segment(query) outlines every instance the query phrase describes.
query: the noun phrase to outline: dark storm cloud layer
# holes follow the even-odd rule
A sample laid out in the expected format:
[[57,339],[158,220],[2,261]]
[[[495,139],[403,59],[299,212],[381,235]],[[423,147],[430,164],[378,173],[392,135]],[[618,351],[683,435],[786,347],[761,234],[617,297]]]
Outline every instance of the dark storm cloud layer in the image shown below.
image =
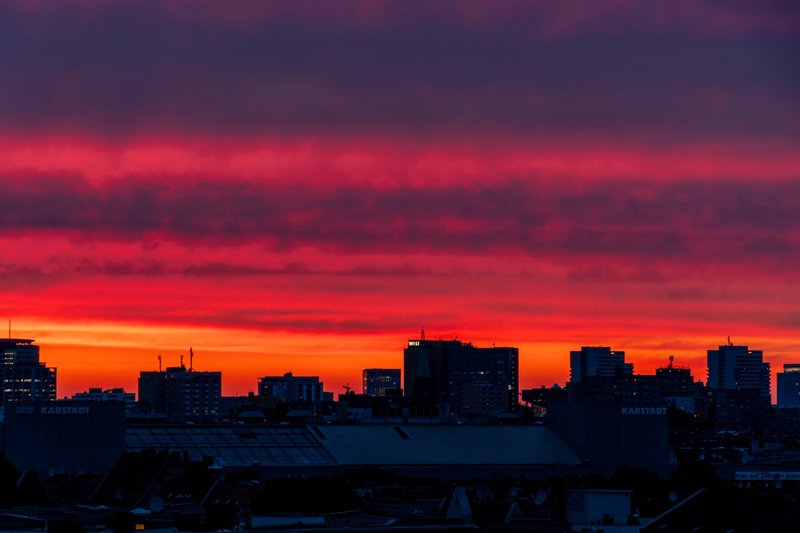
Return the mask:
[[454,185],[436,188],[361,186],[317,187],[240,182],[188,181],[184,179],[143,180],[122,179],[94,186],[79,178],[38,178],[35,186],[5,176],[5,192],[0,198],[0,226],[5,237],[27,232],[126,241],[161,239],[189,245],[233,245],[257,242],[282,251],[308,246],[330,251],[402,254],[408,253],[519,254],[547,258],[619,255],[627,260],[660,259],[689,263],[706,260],[712,264],[732,257],[741,262],[771,267],[800,259],[800,180],[758,183],[737,181],[651,183],[619,181],[592,184],[508,181],[478,185]]
[[[680,132],[683,140],[719,136],[784,138],[800,136],[800,61],[800,11],[790,3],[732,4],[721,10],[713,3],[674,5],[693,14],[692,24],[680,24],[667,3],[655,10],[615,3],[607,4],[608,24],[589,3],[509,4],[504,8],[471,11],[461,3],[380,3],[365,17],[348,16],[348,3],[338,10],[328,7],[315,14],[314,5],[265,9],[246,2],[224,9],[203,3],[211,14],[192,16],[189,4],[172,10],[146,3],[85,3],[63,6],[42,5],[38,12],[7,4],[0,8],[0,120],[4,132],[69,132],[86,134],[143,135],[171,132],[192,135],[413,133],[417,135],[498,133],[560,134],[596,132],[624,138]],[[702,19],[709,6],[717,18]]]

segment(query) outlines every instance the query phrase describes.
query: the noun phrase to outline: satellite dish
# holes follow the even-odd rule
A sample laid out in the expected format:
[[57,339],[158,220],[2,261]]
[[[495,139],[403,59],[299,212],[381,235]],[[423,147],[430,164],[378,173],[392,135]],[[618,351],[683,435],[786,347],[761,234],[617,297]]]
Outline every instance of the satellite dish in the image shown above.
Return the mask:
[[535,505],[543,505],[541,504],[547,499],[548,495],[547,491],[544,489],[539,489],[536,494],[535,499],[534,501]]
[[158,496],[152,496],[149,501],[149,508],[151,512],[156,513],[161,512],[164,508],[164,502],[162,498]]
[[673,502],[677,501],[678,496],[676,492],[676,491],[673,490],[668,493],[668,497],[669,501],[675,503]]

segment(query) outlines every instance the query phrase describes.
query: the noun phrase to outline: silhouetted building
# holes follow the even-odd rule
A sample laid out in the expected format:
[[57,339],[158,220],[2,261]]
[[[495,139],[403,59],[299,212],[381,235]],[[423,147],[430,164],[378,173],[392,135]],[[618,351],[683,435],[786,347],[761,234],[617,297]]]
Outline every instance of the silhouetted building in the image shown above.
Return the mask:
[[362,393],[368,396],[378,396],[382,397],[387,396],[387,391],[399,391],[401,388],[401,373],[400,369],[371,368],[362,370]]
[[211,422],[216,420],[219,415],[219,408],[221,393],[221,372],[211,372],[188,370],[183,366],[178,367],[169,367],[164,371],[141,372],[139,379],[139,398],[140,406],[151,411],[165,414],[168,423],[198,422]]
[[354,422],[362,424],[435,424],[447,422],[447,416],[439,410],[441,404],[428,398],[406,397],[401,395],[369,396],[350,391],[345,394],[339,394],[336,406],[336,421],[341,422]]
[[548,388],[544,386],[537,388],[521,390],[522,401],[534,405],[544,408],[546,408],[548,402],[553,401],[563,401],[567,399],[567,390],[555,383],[552,387]]
[[784,364],[783,368],[783,372],[777,373],[777,404],[779,407],[800,408],[800,364]]
[[477,348],[471,344],[458,341],[425,340],[423,331],[421,338],[409,340],[408,346],[404,351],[404,386],[407,397],[428,398],[447,406],[450,414],[461,417],[490,416],[517,410],[518,382],[518,348],[508,347]]
[[625,362],[625,353],[621,351],[613,351],[608,347],[588,347],[584,346],[578,351],[570,351],[570,380],[568,384],[569,398],[575,400],[587,398],[614,398],[620,394],[619,385],[633,375],[633,364]]
[[318,376],[294,376],[290,371],[281,376],[268,376],[261,378],[258,387],[258,395],[264,397],[269,397],[291,403],[301,401],[316,402],[320,402],[326,399],[323,389],[323,385]]
[[763,355],[761,350],[749,350],[748,346],[738,346],[729,344],[720,346],[718,350],[708,350],[708,386],[709,390],[725,389],[729,390],[756,389],[766,396],[770,395],[770,364],[763,361]]
[[580,383],[585,377],[597,376],[610,377],[624,375],[633,375],[633,365],[625,362],[625,351],[613,351],[608,347],[581,347],[581,351],[570,351],[570,383]]
[[708,396],[706,386],[701,382],[695,381],[689,368],[682,368],[674,365],[674,357],[670,356],[668,365],[657,369],[655,374],[624,374],[583,377],[582,382],[569,384],[570,399],[584,401],[613,401],[631,404],[643,403],[670,406],[694,414],[702,415],[706,413],[708,405]]
[[9,402],[39,400],[54,400],[56,396],[56,369],[48,367],[39,360],[39,346],[34,345],[32,339],[9,339],[0,339],[0,348],[3,354],[2,379],[2,404],[5,405]]
[[645,402],[643,403],[663,402],[667,405],[687,412],[700,415],[706,413],[708,396],[706,386],[701,381],[695,381],[689,368],[678,367],[674,365],[674,357],[670,356],[668,365],[657,369],[654,375],[638,374],[627,376],[620,380],[619,387],[619,395],[622,401],[628,403]]
[[120,401],[124,403],[126,412],[135,409],[135,393],[125,392],[123,388],[101,389],[103,388],[90,388],[85,392],[75,393],[72,398],[74,400],[109,401]]
[[749,350],[748,346],[738,346],[729,344],[720,346],[718,350],[708,350],[708,388],[711,393],[713,401],[716,406],[716,417],[721,424],[739,427],[750,427],[757,420],[762,412],[768,410],[771,402],[770,389],[770,364],[763,361],[763,353],[757,350]]

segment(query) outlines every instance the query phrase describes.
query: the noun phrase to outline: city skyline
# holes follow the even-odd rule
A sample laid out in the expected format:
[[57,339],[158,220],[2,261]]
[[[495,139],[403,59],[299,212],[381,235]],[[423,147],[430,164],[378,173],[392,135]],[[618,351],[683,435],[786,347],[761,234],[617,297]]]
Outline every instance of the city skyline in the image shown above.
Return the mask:
[[[667,369],[681,369],[689,371],[696,381],[708,385],[712,381],[719,387],[718,377],[712,378],[712,373],[716,373],[718,362],[712,369],[711,362],[722,351],[731,350],[735,353],[746,355],[757,354],[756,365],[765,366],[767,388],[771,403],[780,405],[781,401],[778,385],[780,374],[771,370],[768,356],[765,360],[761,350],[748,350],[749,346],[733,344],[729,337],[726,344],[719,345],[717,350],[710,348],[706,349],[707,361],[705,369],[698,369],[684,365],[671,354],[652,370],[637,370],[635,364],[630,359],[626,359],[626,353],[609,346],[594,344],[570,351],[565,357],[567,380],[546,385],[526,385],[521,383],[515,386],[519,402],[523,389],[531,389],[566,386],[580,383],[582,375],[599,376],[607,378],[614,376],[641,376]],[[348,393],[355,390],[348,382],[341,386],[341,390],[322,386],[326,380],[324,375],[312,372],[310,376],[295,376],[292,369],[281,371],[282,375],[273,375],[269,372],[251,375],[255,387],[244,390],[226,390],[222,376],[223,372],[213,368],[193,368],[194,349],[190,347],[188,360],[183,351],[178,355],[174,365],[160,354],[156,356],[157,363],[154,369],[140,368],[130,384],[126,381],[123,385],[108,383],[97,383],[84,389],[71,390],[65,393],[60,389],[56,397],[66,399],[97,391],[131,391],[140,389],[143,375],[166,374],[171,371],[193,372],[200,374],[216,374],[220,382],[218,388],[222,396],[243,396],[251,394],[264,395],[264,383],[279,382],[295,379],[300,383],[315,381],[317,389],[315,401],[321,400],[323,392],[335,398],[337,394]],[[456,339],[427,338],[423,329],[421,334],[415,338],[409,338],[401,356],[401,363],[395,368],[360,368],[358,372],[366,384],[366,372],[397,372],[401,391],[405,395],[406,368],[409,364],[409,351],[419,348],[421,343],[431,345],[462,346],[476,353],[494,354],[510,350],[518,362],[519,355],[517,347],[479,346]],[[8,338],[9,341],[19,342],[24,348],[32,344],[36,354],[35,364],[45,368],[45,361],[39,362],[39,346],[34,339]],[[745,387],[753,386],[755,376],[748,375],[743,382]],[[601,360],[586,365],[587,353]],[[522,374],[523,368],[517,368],[516,363],[510,368],[514,374]],[[730,375],[728,387],[738,384],[739,379],[732,380]],[[799,367],[798,363],[785,363],[786,368]],[[480,368],[472,368],[471,371],[482,369],[482,364],[490,364],[491,356],[486,363],[479,363]],[[55,377],[55,367],[50,367]],[[442,350],[441,346],[433,351]],[[137,391],[136,400],[140,400]]]
[[59,369],[59,391],[77,392],[99,386],[131,388],[137,372],[196,348],[195,367],[224,372],[226,393],[254,391],[256,375],[320,375],[333,392],[360,383],[362,367],[399,368],[404,341],[424,327],[437,339],[466,338],[479,346],[518,346],[521,389],[567,381],[569,351],[584,345],[605,345],[627,353],[637,372],[653,372],[670,354],[700,377],[708,349],[731,339],[761,349],[774,370],[799,360],[800,245],[800,76],[797,69],[800,17],[796,6],[782,2],[601,2],[450,2],[352,1],[321,5],[316,2],[104,1],[27,2],[14,0],[0,4],[0,175],[1,317],[12,320],[12,336],[36,338],[48,365]]

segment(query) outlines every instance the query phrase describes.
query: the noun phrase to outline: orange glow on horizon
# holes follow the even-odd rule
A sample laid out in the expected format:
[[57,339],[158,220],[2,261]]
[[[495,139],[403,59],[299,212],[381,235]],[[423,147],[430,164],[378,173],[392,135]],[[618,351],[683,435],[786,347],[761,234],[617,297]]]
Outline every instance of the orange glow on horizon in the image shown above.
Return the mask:
[[611,1],[601,10],[555,2],[444,2],[435,4],[358,0],[350,7],[318,2],[190,2],[108,2],[80,0],[72,4],[17,0],[0,4],[3,80],[0,84],[0,280],[0,316],[13,319],[13,334],[37,339],[44,362],[57,368],[59,397],[94,387],[136,389],[137,372],[175,364],[193,347],[196,369],[222,371],[224,395],[254,392],[259,377],[287,373],[319,375],[330,392],[359,388],[362,367],[401,367],[404,344],[424,326],[430,337],[519,347],[522,388],[566,383],[570,351],[588,344],[623,350],[638,372],[651,373],[671,355],[705,381],[706,352],[730,337],[764,353],[774,376],[784,362],[800,362],[797,327],[800,310],[800,107],[796,52],[800,19],[792,9],[673,1],[668,10],[641,2]]
[[[112,324],[77,324],[70,326],[43,323],[35,330],[13,331],[14,337],[37,338],[42,362],[58,368],[58,397],[63,398],[92,387],[110,388],[121,387],[130,392],[137,392],[138,371],[158,370],[157,355],[162,355],[163,368],[180,365],[180,356],[184,354],[184,366],[189,366],[189,343],[195,352],[194,365],[195,370],[223,371],[223,395],[243,395],[256,391],[259,377],[291,372],[297,375],[318,375],[325,384],[325,390],[338,395],[347,383],[358,392],[362,368],[372,367],[403,368],[403,350],[408,339],[418,338],[418,334],[412,333],[402,336],[396,333],[315,335],[280,332]],[[459,335],[437,335],[428,327],[428,338],[454,338],[480,346],[517,346],[520,350],[520,390],[556,384],[563,386],[569,378],[569,352],[585,345],[610,345],[612,349],[625,351],[627,362],[633,362],[636,373],[651,374],[658,368],[667,364],[669,355],[675,355],[675,365],[690,368],[696,381],[706,381],[706,351],[724,343],[724,339],[708,337],[637,336],[630,331],[628,337],[600,342],[592,335],[574,337],[557,343],[546,339],[553,336],[550,332],[506,332],[507,337],[501,342]],[[775,397],[775,373],[782,370],[782,363],[794,361],[786,349],[794,346],[795,339],[768,336],[736,340],[764,352],[764,360],[771,363],[773,376],[772,389]],[[530,340],[514,342],[514,336]]]

